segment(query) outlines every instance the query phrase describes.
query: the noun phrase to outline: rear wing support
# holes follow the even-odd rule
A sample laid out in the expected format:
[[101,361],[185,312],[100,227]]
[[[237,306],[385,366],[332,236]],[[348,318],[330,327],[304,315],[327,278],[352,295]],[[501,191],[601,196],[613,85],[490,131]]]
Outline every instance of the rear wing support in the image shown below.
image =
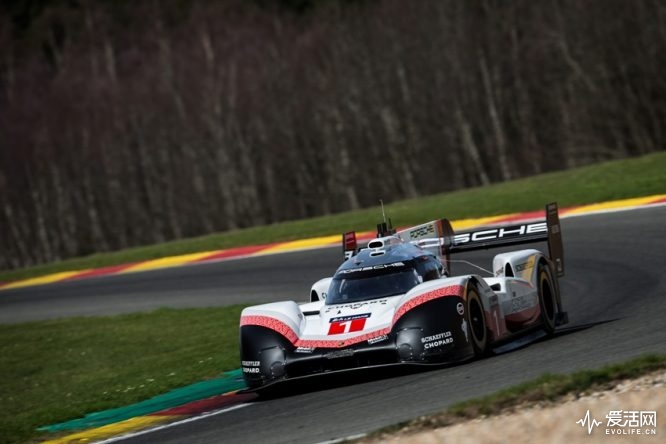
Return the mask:
[[565,273],[564,270],[564,261],[563,244],[559,218],[557,203],[551,203],[546,206],[546,217],[548,232],[548,240],[547,238],[550,258],[554,265],[556,273],[558,277],[563,277]]

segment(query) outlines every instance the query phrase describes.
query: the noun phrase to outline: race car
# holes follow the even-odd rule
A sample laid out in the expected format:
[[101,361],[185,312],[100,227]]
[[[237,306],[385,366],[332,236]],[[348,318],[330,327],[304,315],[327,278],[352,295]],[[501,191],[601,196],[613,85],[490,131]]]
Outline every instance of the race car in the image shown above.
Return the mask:
[[[492,349],[536,330],[552,336],[556,327],[568,322],[568,317],[562,306],[558,281],[564,274],[563,249],[557,204],[546,205],[546,219],[517,225],[490,227],[455,234],[448,219],[441,219],[398,231],[385,222],[378,225],[377,237],[369,241],[366,248],[358,249],[355,232],[343,234],[344,261],[333,276],[316,282],[311,289],[311,302],[301,304],[291,301],[272,303],[244,308],[240,320],[240,349],[242,373],[249,388],[255,389],[288,379],[368,367],[402,364],[452,364],[482,356]],[[536,242],[548,241],[548,255],[533,248],[497,254],[492,260],[494,276],[483,277],[477,274],[455,275],[451,272],[451,255],[462,252]]]

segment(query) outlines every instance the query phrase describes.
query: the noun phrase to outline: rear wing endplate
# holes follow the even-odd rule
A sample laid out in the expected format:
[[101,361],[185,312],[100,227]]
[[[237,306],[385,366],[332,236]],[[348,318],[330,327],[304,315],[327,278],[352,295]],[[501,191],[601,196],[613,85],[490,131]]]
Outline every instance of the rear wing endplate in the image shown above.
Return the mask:
[[352,257],[358,252],[358,248],[356,236],[355,232],[347,232],[343,233],[343,238],[342,242],[344,258],[346,260]]
[[438,257],[447,270],[449,269],[450,249],[454,233],[450,223],[447,219],[440,219],[406,229],[397,232],[396,235],[402,239],[402,241],[411,243],[431,252]]

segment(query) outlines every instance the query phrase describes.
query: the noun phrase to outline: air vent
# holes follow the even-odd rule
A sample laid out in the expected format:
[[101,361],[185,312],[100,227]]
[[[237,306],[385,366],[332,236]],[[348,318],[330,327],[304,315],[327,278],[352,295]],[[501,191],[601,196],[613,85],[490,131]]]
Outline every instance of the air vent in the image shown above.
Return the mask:
[[370,254],[371,257],[381,256],[385,254],[385,251],[383,250],[378,250],[376,251],[372,251]]
[[383,248],[384,246],[384,241],[380,239],[376,239],[378,240],[373,240],[368,243],[368,248],[373,249]]

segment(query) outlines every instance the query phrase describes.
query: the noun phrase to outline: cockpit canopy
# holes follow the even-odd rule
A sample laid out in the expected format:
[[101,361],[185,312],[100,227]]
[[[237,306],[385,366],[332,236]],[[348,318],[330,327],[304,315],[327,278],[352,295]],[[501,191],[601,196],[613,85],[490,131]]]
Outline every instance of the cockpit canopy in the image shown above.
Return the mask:
[[[433,255],[420,249],[412,248],[407,249],[409,253],[418,252],[417,256],[401,254],[397,251],[385,251],[385,260],[378,260],[376,251],[363,251],[343,265],[334,276],[329,287],[326,299],[327,305],[355,302],[382,298],[404,294],[420,283],[441,277],[443,268],[439,260]],[[401,247],[394,247],[389,250],[398,249]]]

